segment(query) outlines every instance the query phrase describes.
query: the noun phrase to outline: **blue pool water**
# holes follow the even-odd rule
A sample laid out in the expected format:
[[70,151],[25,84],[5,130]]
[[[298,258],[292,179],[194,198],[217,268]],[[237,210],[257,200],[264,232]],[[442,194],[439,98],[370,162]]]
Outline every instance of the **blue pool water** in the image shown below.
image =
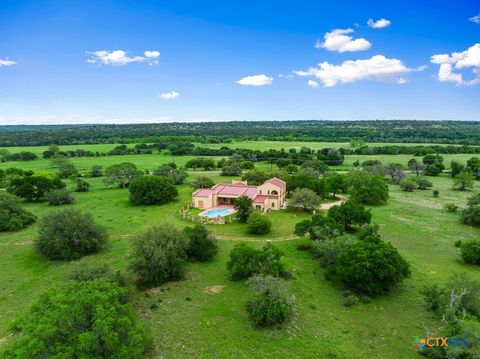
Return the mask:
[[225,216],[230,214],[234,212],[234,210],[232,209],[227,208],[225,209],[214,209],[208,210],[202,213],[201,216],[210,218],[214,218],[220,216]]

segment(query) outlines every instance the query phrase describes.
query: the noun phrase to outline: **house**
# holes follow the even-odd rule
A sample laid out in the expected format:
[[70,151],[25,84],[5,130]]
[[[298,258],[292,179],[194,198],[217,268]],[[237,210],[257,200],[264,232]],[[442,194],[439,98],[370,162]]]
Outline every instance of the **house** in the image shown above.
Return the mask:
[[285,203],[286,189],[286,182],[277,178],[271,178],[259,186],[249,186],[247,182],[237,181],[232,181],[232,184],[217,184],[211,188],[205,189],[200,189],[194,192],[192,196],[192,203],[195,208],[203,209],[207,209],[219,206],[233,206],[234,200],[242,196],[247,196],[252,199],[255,209],[263,211],[282,209]]

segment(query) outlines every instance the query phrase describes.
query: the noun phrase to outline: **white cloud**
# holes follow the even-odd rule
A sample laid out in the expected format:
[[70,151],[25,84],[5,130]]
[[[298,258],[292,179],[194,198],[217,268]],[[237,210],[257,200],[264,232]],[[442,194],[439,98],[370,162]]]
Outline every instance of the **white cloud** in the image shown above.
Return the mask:
[[469,21],[471,21],[477,24],[480,24],[480,14],[475,16],[474,16],[470,18],[469,17]]
[[163,99],[164,100],[172,100],[178,98],[180,95],[181,94],[175,91],[170,91],[172,92],[168,92],[159,94],[159,98]]
[[144,52],[144,56],[148,58],[158,58],[160,56],[160,52],[155,50],[151,51],[148,51],[148,50]]
[[[458,85],[475,85],[480,84],[480,43],[476,43],[465,51],[461,52],[455,52],[451,54],[436,54],[431,57],[431,62],[439,65],[439,70],[436,78],[441,82],[452,82]],[[473,80],[465,80],[462,73],[457,70],[471,68],[474,75]]]
[[320,85],[317,84],[319,83],[313,80],[308,80],[307,85],[313,88],[316,88]]
[[348,29],[336,29],[326,33],[324,36],[324,42],[317,41],[315,45],[316,48],[324,48],[330,51],[347,52],[352,52],[368,50],[371,46],[370,42],[363,38],[359,38],[353,39],[353,37],[346,34],[354,33],[354,30],[350,28]]
[[424,69],[423,67],[417,69],[407,68],[400,59],[389,59],[382,55],[375,55],[369,59],[361,60],[348,60],[339,65],[336,65],[325,62],[318,64],[318,67],[312,67],[305,71],[293,71],[298,76],[312,76],[321,81],[324,87],[331,87],[335,86],[339,83],[351,83],[366,79],[393,82],[400,84],[404,84],[406,80],[403,76],[413,71],[420,71]]
[[112,65],[123,66],[130,63],[139,62],[147,62],[150,64],[159,62],[156,60],[161,54],[157,51],[145,51],[144,54],[146,56],[128,56],[127,52],[122,50],[116,50],[112,51],[100,50],[102,51],[87,52],[90,57],[86,62],[94,64],[96,63],[108,65]]
[[385,28],[389,26],[391,23],[391,21],[387,19],[381,18],[381,19],[375,21],[372,19],[370,19],[367,21],[367,25],[372,28],[377,29]]
[[11,66],[16,64],[16,62],[8,59],[0,59],[0,67],[5,66]]
[[247,76],[235,82],[238,84],[246,86],[260,86],[271,85],[273,81],[273,78],[268,76],[264,74],[259,74],[261,75],[257,75]]

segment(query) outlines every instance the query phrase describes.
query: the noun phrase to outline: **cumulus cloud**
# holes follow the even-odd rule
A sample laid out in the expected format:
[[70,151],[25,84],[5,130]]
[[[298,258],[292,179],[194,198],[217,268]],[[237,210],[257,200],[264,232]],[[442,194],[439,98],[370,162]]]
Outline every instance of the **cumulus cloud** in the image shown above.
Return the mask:
[[319,86],[318,82],[317,82],[313,80],[308,80],[307,85],[313,88],[317,88]]
[[172,92],[168,92],[159,94],[159,98],[163,99],[164,100],[172,100],[178,98],[180,95],[181,94],[175,91],[170,91]]
[[[437,79],[442,82],[451,82],[460,85],[475,85],[480,84],[480,43],[476,43],[465,51],[448,54],[436,54],[431,57],[431,62],[439,65],[439,70],[437,75]],[[458,70],[467,69],[471,67],[474,77],[470,80],[465,80],[462,73]]]
[[330,51],[347,52],[352,52],[368,50],[371,46],[370,42],[363,38],[358,38],[354,39],[354,37],[347,35],[354,32],[354,30],[350,28],[348,29],[336,29],[326,33],[324,36],[324,42],[317,41],[315,45],[316,48],[324,48]]
[[116,50],[112,51],[100,50],[102,51],[86,52],[91,57],[86,61],[89,63],[96,64],[96,63],[100,64],[122,66],[126,65],[130,63],[139,62],[146,62],[150,64],[155,64],[159,62],[156,60],[161,54],[157,51],[153,50],[153,51],[148,50],[144,52],[144,56],[129,56],[127,52],[123,50]]
[[403,76],[413,71],[422,71],[424,67],[416,69],[408,68],[401,60],[393,58],[389,59],[382,55],[375,55],[369,59],[359,60],[348,60],[339,65],[336,65],[325,62],[318,64],[318,67],[312,67],[305,71],[293,71],[298,76],[312,76],[321,81],[324,87],[331,87],[335,86],[339,83],[351,83],[365,79],[390,82],[394,82],[402,85],[406,80]]
[[16,64],[16,62],[8,59],[8,58],[6,59],[0,59],[0,67],[5,66],[11,66]]
[[273,81],[273,78],[268,76],[264,74],[259,74],[261,75],[257,75],[247,76],[235,82],[238,84],[246,86],[260,86],[271,85]]
[[475,16],[474,16],[470,18],[469,17],[469,21],[471,21],[477,24],[480,24],[480,14]]
[[375,21],[372,19],[370,19],[367,21],[367,25],[372,28],[377,29],[385,28],[389,26],[391,23],[391,21],[387,19],[381,18],[381,19]]

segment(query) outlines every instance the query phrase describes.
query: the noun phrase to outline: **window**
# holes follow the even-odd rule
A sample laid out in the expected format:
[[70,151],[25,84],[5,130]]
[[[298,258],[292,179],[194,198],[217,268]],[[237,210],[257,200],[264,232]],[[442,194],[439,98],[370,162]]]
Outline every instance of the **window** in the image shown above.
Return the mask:
[[272,202],[272,208],[276,207],[275,206],[275,202]]
[[272,190],[271,193],[273,195],[278,195],[278,192],[276,190]]

